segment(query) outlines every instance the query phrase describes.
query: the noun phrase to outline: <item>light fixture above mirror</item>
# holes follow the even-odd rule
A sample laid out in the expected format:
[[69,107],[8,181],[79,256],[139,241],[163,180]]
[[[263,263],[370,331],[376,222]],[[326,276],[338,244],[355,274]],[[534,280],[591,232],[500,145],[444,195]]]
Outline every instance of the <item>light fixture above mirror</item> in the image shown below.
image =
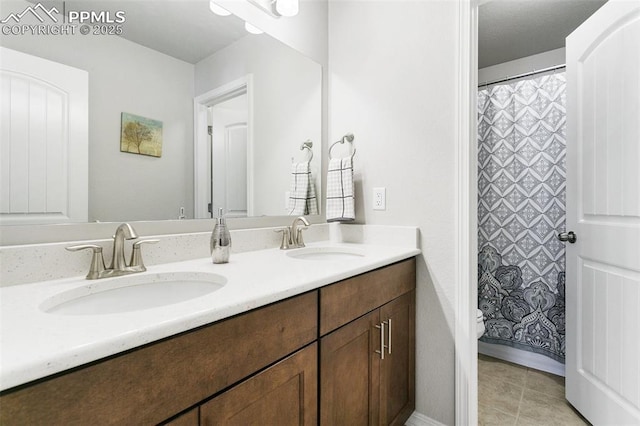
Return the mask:
[[250,22],[245,22],[244,26],[247,32],[248,32],[251,34],[257,34],[255,35],[263,34],[263,31],[255,26],[249,23]]
[[299,0],[248,0],[248,2],[254,5],[276,19],[282,16],[287,17],[292,17],[297,15],[299,10]]
[[215,14],[221,16],[228,16],[232,13],[228,11],[219,5],[213,0],[210,0],[209,5],[210,10]]
[[[248,0],[248,2],[252,4],[272,17],[277,19],[282,16],[289,17],[293,17],[297,15],[299,11],[299,0]],[[214,0],[210,0],[209,5],[210,10],[215,14],[221,16],[229,16],[231,13]],[[258,28],[250,22],[245,22],[245,29],[252,34],[263,34],[262,30]]]
[[247,0],[247,1],[274,18],[279,18],[282,16],[278,12],[276,8],[276,4],[277,0]]
[[292,17],[297,15],[299,11],[299,0],[275,0],[276,7],[276,11],[281,15],[287,17]]

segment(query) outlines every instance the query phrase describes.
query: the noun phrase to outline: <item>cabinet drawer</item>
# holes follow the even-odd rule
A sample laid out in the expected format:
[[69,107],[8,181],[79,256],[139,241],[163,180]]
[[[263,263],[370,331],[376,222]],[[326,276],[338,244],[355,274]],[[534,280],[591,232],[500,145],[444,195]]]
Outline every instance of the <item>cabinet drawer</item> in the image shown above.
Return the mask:
[[0,424],[4,425],[141,424],[155,424],[201,401],[313,341],[317,338],[317,292],[311,292],[156,343],[29,386],[10,391],[0,397]]
[[349,322],[373,310],[415,288],[416,277],[415,266],[415,257],[371,272],[369,272],[325,287],[320,290],[320,334],[324,335]]

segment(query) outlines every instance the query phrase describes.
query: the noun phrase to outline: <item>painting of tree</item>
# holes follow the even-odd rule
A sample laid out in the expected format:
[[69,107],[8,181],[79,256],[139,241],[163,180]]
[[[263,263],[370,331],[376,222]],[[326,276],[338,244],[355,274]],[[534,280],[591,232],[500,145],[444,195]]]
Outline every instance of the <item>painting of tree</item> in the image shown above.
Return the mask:
[[162,154],[162,122],[155,120],[123,112],[121,122],[121,138],[120,151],[125,152],[160,157]]

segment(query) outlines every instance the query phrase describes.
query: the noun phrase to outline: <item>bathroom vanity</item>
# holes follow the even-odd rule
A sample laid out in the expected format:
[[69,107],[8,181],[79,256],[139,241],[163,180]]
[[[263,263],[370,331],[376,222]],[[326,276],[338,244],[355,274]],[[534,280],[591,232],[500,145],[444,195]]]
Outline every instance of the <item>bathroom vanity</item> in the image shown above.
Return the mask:
[[[189,317],[181,332],[137,346],[120,332],[120,351],[112,343],[108,352],[92,351],[95,360],[50,374],[22,372],[9,379],[22,383],[5,389],[0,396],[0,424],[24,424],[149,424],[166,423],[174,425],[253,424],[347,424],[404,424],[414,410],[415,261],[416,249],[357,248],[372,255],[349,261],[315,262],[273,250],[238,255],[236,262],[218,269],[230,281],[210,297],[210,309],[216,312],[215,299],[236,297],[232,291],[234,268],[245,269],[244,261],[258,266],[272,264],[274,258],[283,259],[287,271],[278,275],[267,269],[262,279],[246,284],[254,290],[242,303],[238,298],[233,309],[218,309],[219,313]],[[87,316],[79,316],[86,329],[104,327]],[[210,264],[193,261],[181,267],[211,268]],[[259,281],[276,286],[271,292],[256,286]],[[191,309],[207,312],[192,302]],[[320,248],[306,253],[324,253]],[[297,279],[299,286],[288,286]],[[76,340],[77,352],[83,352]]]

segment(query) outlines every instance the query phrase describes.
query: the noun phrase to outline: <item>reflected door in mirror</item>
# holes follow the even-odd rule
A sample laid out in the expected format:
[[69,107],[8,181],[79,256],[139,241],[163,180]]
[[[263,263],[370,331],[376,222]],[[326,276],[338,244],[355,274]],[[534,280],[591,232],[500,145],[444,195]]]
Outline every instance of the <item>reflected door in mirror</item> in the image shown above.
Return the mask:
[[88,134],[88,72],[10,49],[0,47],[2,97],[1,108],[1,167],[0,224],[28,224],[70,222],[86,222],[88,209],[87,172]]
[[210,107],[209,110],[211,126],[211,169],[212,207],[211,211],[215,212],[221,207],[227,217],[248,217],[248,194],[247,190],[248,174],[248,152],[247,95],[245,91],[245,93]]

